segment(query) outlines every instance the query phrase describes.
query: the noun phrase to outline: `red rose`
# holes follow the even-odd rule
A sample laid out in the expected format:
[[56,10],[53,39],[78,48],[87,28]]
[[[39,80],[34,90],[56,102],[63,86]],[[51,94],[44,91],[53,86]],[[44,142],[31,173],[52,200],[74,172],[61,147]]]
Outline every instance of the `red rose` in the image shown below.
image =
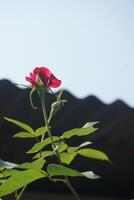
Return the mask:
[[29,77],[27,76],[24,78],[33,85],[31,86],[37,86],[39,83],[40,78],[43,83],[44,87],[48,89],[52,87],[52,88],[56,88],[60,86],[61,84],[61,80],[58,80],[51,72],[48,68],[44,67],[36,67],[33,71],[33,72],[32,74],[31,72]]

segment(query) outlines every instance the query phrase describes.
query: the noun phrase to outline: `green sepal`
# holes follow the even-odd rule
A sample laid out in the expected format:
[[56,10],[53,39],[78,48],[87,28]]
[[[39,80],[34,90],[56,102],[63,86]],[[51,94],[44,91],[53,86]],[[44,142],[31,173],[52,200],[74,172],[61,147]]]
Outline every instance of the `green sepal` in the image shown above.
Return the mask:
[[[40,87],[39,85],[38,88],[38,94],[41,99],[44,99],[45,97],[46,91],[47,91],[43,84],[41,83]],[[41,79],[40,80],[41,82]]]
[[30,92],[30,95],[29,95],[31,107],[34,109],[36,109],[38,108],[34,106],[32,98],[33,93],[37,90],[36,89],[34,86]]
[[60,92],[57,97],[57,102],[56,100],[53,104],[52,102],[51,109],[48,121],[50,122],[53,116],[60,110],[63,105],[64,107],[64,103],[65,103],[68,101],[64,99],[61,99],[63,91],[60,91]]

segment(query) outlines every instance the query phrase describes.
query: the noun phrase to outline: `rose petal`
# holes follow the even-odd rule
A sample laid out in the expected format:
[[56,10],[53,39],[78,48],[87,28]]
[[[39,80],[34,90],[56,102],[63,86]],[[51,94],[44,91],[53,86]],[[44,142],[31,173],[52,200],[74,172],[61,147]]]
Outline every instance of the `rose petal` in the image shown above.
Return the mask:
[[30,77],[25,77],[26,81],[30,82],[32,85],[35,85],[35,81]]
[[48,86],[49,87],[57,88],[58,87],[61,85],[61,80],[58,80],[52,73],[51,75]]
[[40,72],[42,75],[43,73],[45,77],[50,78],[52,73],[51,72],[48,68],[44,67],[40,67]]
[[37,75],[39,73],[40,69],[41,68],[37,67],[33,70],[33,74]]
[[31,75],[24,78],[33,85],[33,86],[38,85],[38,76],[39,76],[43,83],[45,88],[49,89],[51,87],[56,88],[60,86],[61,84],[61,80],[58,80],[51,72],[47,67],[36,67],[33,71],[33,73],[28,74]]

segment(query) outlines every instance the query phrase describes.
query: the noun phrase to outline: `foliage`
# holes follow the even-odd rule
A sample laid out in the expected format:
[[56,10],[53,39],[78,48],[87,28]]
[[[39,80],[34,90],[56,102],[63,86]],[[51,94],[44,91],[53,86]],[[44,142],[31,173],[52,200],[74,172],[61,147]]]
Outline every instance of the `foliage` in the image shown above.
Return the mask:
[[[39,97],[41,101],[42,109],[45,121],[44,126],[40,127],[35,130],[27,124],[21,122],[14,119],[9,118],[5,117],[4,119],[10,123],[14,124],[22,129],[22,131],[18,133],[15,133],[13,137],[24,139],[32,138],[36,142],[26,153],[31,155],[34,161],[20,164],[17,164],[1,160],[0,161],[0,197],[2,197],[12,193],[15,193],[16,200],[20,199],[27,185],[37,180],[38,179],[47,178],[55,182],[60,181],[66,184],[70,189],[77,200],[80,199],[70,183],[68,177],[85,177],[89,179],[95,179],[100,177],[92,172],[93,171],[80,172],[75,169],[68,167],[73,160],[78,156],[85,157],[92,159],[98,159],[104,161],[109,161],[108,156],[104,153],[96,149],[93,149],[89,147],[92,143],[91,141],[87,141],[77,146],[69,146],[67,141],[74,137],[82,137],[93,134],[98,129],[93,126],[98,122],[88,122],[82,127],[72,129],[62,133],[60,136],[53,136],[49,124],[54,115],[58,112],[67,101],[64,99],[62,99],[62,92],[57,95],[56,100],[52,105],[49,117],[47,115],[45,105],[45,98],[46,88],[44,88],[45,78],[43,84],[41,84],[41,80],[37,80],[38,76],[37,71],[40,71],[36,69],[31,77],[27,77],[34,85],[32,90],[37,90]],[[49,87],[49,85],[55,85],[60,83],[58,79],[51,77],[50,81],[55,81],[47,86],[47,90]],[[57,157],[58,164],[53,163],[53,157]],[[47,157],[51,157],[51,163],[47,163]],[[32,80],[33,74],[35,78]],[[40,82],[37,88],[38,81]],[[49,79],[48,74],[47,75],[47,79]],[[31,101],[31,95],[30,98]]]

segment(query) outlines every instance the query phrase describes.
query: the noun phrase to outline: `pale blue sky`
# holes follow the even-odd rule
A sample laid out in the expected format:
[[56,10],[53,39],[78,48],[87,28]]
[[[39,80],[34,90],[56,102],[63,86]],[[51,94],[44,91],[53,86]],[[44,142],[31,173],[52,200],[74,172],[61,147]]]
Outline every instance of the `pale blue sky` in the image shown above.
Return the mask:
[[0,78],[7,78],[17,83],[26,84],[24,77],[36,66],[48,66],[58,78],[62,80],[62,87],[68,89],[78,97],[84,97],[91,94],[95,95],[105,102],[110,103],[116,99],[122,99],[134,107],[134,31],[134,0],[11,0],[0,0]]

